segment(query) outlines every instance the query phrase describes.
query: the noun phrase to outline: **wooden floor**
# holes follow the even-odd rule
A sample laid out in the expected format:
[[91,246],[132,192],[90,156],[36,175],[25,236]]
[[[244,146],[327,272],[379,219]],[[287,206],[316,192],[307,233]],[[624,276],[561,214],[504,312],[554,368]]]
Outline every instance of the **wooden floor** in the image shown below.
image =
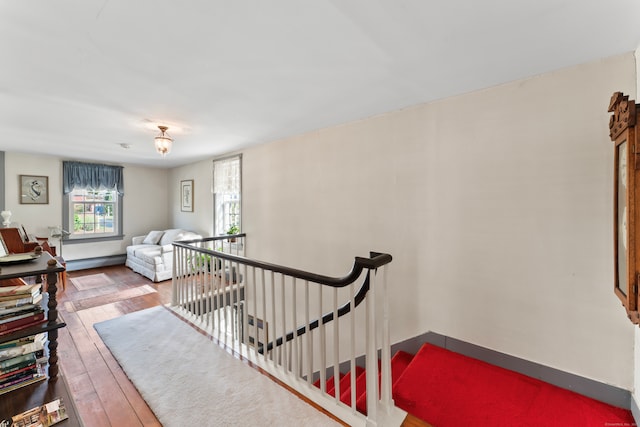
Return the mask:
[[[155,283],[123,266],[116,266],[67,273],[67,288],[58,295],[58,309],[68,326],[60,330],[58,351],[61,370],[68,384],[71,396],[75,403],[78,412],[86,427],[119,426],[135,427],[140,426],[161,426],[154,414],[129,380],[93,328],[95,323],[121,316],[125,314],[170,302],[171,292],[171,281]],[[114,284],[78,291],[69,279],[101,273],[105,273]]]

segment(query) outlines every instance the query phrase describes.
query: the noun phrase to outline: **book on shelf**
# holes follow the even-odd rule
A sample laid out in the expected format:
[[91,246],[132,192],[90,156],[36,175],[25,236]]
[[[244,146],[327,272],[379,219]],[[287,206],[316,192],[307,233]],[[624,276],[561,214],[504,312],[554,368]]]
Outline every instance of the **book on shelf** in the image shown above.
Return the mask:
[[32,378],[0,390],[0,395],[10,392],[22,387],[37,383],[44,380],[48,377],[44,374],[40,376],[35,376]]
[[16,345],[9,347],[4,348],[0,348],[0,361],[2,361],[23,355],[30,353],[34,353],[40,350],[43,350],[45,344],[47,340],[47,336],[45,333],[41,333],[34,336],[32,341],[23,341],[20,345]]
[[26,310],[18,312],[8,313],[6,314],[0,313],[0,325],[3,324],[8,323],[14,320],[18,320],[24,318],[34,315],[44,311],[41,307],[33,307],[33,308]]
[[22,318],[5,323],[0,324],[0,336],[9,334],[18,330],[37,325],[43,323],[47,321],[44,311],[41,311],[28,317]]
[[43,349],[26,355],[16,357],[0,363],[5,366],[1,372],[0,377],[0,395],[16,389],[42,380],[47,377],[46,372],[48,359],[44,354]]
[[14,370],[31,364],[35,364],[38,357],[35,353],[27,353],[29,354],[20,355],[0,362],[0,375],[3,375]]
[[7,374],[0,375],[0,384],[3,384],[4,382],[12,380],[20,374],[28,373],[32,373],[37,371],[37,362],[24,367],[18,368],[14,371],[6,373]]
[[31,358],[22,362],[13,365],[5,369],[0,375],[0,384],[8,378],[16,374],[41,365],[44,366],[48,363],[48,357],[43,354],[43,351],[39,351],[35,353],[35,359]]
[[29,369],[16,374],[9,377],[4,380],[0,383],[0,394],[5,390],[32,380],[41,378],[47,375],[37,366],[39,365],[35,365]]
[[45,332],[41,333],[8,341],[0,343],[0,350],[12,347],[20,346],[24,344],[33,342],[38,340],[42,340],[42,339],[46,340],[47,336]]
[[0,301],[3,301],[13,299],[17,296],[21,296],[25,297],[38,295],[41,291],[41,284],[24,284],[26,285],[10,286],[0,287]]
[[9,309],[19,307],[23,305],[33,304],[34,305],[39,303],[42,299],[42,295],[41,293],[34,296],[28,295],[20,295],[16,296],[12,299],[0,300],[0,310],[5,309]]
[[40,305],[39,303],[42,299],[42,295],[40,294],[31,300],[30,298],[31,302],[18,302],[23,300],[22,299],[14,300],[9,300],[16,305],[0,306],[0,316],[8,315],[14,313],[19,313],[24,312],[38,308]]
[[14,416],[6,420],[0,420],[0,426],[25,427],[49,427],[69,418],[63,400],[59,398],[48,403],[28,410]]

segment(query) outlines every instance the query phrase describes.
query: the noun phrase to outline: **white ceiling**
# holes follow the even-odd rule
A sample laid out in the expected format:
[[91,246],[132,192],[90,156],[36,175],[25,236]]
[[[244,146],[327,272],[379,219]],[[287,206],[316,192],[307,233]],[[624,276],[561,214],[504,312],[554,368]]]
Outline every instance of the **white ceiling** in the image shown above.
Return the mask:
[[[1,0],[0,11],[0,150],[51,154],[68,158],[172,167],[257,144],[582,63],[635,50],[640,40],[640,0],[323,0],[309,1],[291,0],[253,1],[225,0]],[[175,140],[173,151],[163,160],[152,147],[158,124],[166,124]],[[131,144],[130,150],[122,149],[119,144]]]

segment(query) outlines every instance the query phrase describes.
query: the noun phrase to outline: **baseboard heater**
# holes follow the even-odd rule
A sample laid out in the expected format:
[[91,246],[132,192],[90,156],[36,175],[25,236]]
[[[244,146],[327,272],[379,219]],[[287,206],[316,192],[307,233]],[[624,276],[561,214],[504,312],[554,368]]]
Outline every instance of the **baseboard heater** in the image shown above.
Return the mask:
[[121,254],[119,255],[115,255],[99,257],[80,259],[70,260],[66,260],[66,271],[75,271],[93,268],[97,268],[116,265],[124,265],[126,260],[126,254]]

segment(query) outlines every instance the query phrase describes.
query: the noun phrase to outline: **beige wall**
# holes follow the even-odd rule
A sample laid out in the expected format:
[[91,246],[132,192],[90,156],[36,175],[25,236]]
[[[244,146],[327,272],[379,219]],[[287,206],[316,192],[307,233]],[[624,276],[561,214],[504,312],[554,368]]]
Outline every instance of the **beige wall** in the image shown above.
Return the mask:
[[[45,156],[37,156],[13,152],[6,152],[5,157],[5,207],[13,213],[12,220],[23,224],[29,233],[39,236],[48,236],[48,227],[62,224],[62,159]],[[134,235],[146,234],[150,229],[163,229],[169,226],[167,181],[168,171],[163,169],[124,165],[125,182],[124,211],[124,240],[95,243],[71,244],[64,245],[63,252],[65,259],[70,260],[122,254]],[[49,176],[49,204],[41,205],[19,205],[19,178],[20,174]]]
[[[185,166],[172,169],[169,173],[169,186],[170,190],[169,199],[171,222],[174,227],[182,228],[193,231],[205,236],[211,236],[213,232],[213,205],[212,182],[212,161],[210,159]],[[180,189],[180,184],[182,180],[194,180],[194,212],[181,212]]]
[[393,343],[430,330],[569,372],[628,389],[633,387],[633,330],[612,291],[611,199],[612,151],[608,135],[608,102],[613,91],[635,92],[634,56],[628,54],[465,95],[411,108],[251,148],[243,153],[244,230],[250,236],[249,256],[335,276],[347,272],[354,256],[366,255],[369,250],[389,252],[394,256],[390,278]]

